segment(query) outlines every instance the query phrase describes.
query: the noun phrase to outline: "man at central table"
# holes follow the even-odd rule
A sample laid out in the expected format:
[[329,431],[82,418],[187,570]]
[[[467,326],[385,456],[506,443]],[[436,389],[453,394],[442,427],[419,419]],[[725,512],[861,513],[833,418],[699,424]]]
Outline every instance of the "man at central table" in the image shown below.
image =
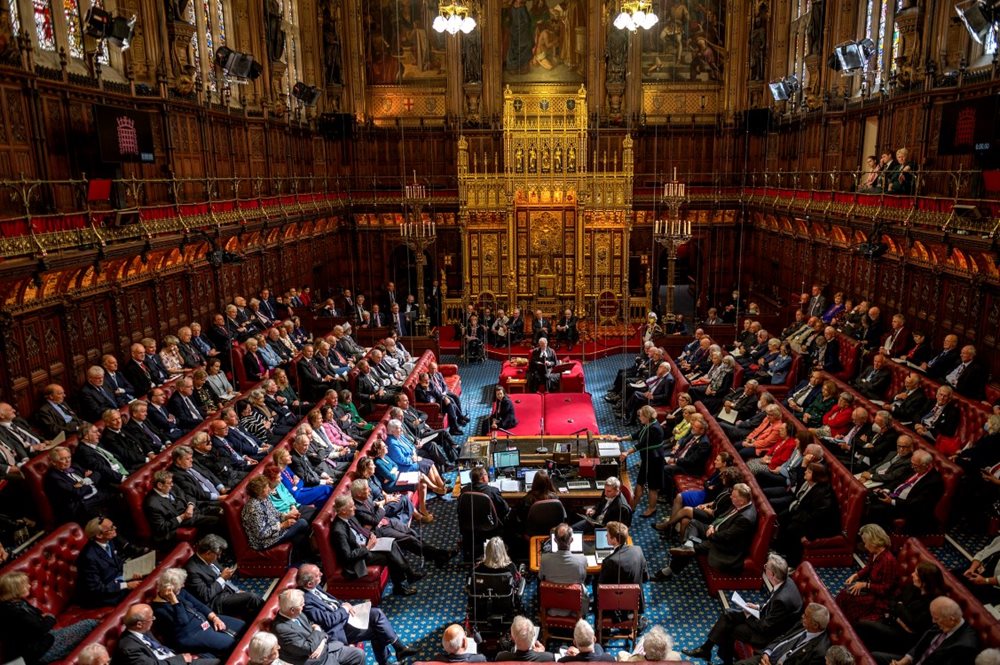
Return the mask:
[[559,374],[551,371],[558,363],[556,353],[549,348],[547,338],[543,337],[538,340],[537,346],[532,350],[529,360],[529,365],[526,376],[528,392],[535,392],[541,385],[548,391],[558,391]]

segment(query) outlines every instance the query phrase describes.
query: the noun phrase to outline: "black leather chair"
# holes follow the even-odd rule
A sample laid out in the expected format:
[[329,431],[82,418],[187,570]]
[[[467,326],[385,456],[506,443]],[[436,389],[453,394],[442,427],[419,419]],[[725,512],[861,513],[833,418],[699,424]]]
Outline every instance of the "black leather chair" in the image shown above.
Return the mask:
[[525,522],[524,537],[530,541],[531,536],[548,535],[554,527],[563,522],[567,521],[567,514],[564,504],[558,499],[547,499],[534,502],[529,510]]
[[501,535],[503,527],[491,500],[487,495],[477,492],[466,491],[460,495],[457,502],[457,517],[462,543],[463,556],[466,562],[475,561],[483,555],[485,541],[494,536]]
[[516,579],[511,572],[489,573],[474,573],[469,577],[466,588],[468,597],[467,612],[467,625],[477,632],[481,638],[489,642],[498,641],[508,635],[509,626],[515,616],[524,612],[522,600],[525,587],[525,578],[522,571],[520,578]]

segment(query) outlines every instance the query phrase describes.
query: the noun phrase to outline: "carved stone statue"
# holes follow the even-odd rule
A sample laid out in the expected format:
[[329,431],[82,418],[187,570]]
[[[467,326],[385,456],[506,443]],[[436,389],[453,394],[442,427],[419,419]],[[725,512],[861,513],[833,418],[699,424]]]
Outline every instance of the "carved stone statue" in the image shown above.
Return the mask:
[[342,57],[343,49],[340,32],[341,25],[339,3],[328,2],[324,5],[323,20],[324,60],[325,77],[327,85],[343,85]]
[[754,16],[750,35],[749,58],[749,68],[750,80],[757,81],[762,81],[766,79],[765,72],[766,67],[767,47],[768,7],[767,2],[760,2]]
[[606,83],[625,83],[628,44],[628,32],[624,30],[619,30],[609,23],[607,38],[607,60]]
[[567,151],[567,172],[572,173],[576,173],[576,150],[574,146],[570,145]]
[[471,32],[462,36],[463,76],[463,82],[466,84],[482,83],[482,53],[481,28],[477,28]]
[[273,62],[280,61],[284,52],[286,35],[282,28],[283,18],[281,7],[278,0],[264,0],[266,37],[266,44],[269,59]]
[[823,0],[812,0],[810,10],[809,20],[807,28],[808,55],[817,55],[821,54],[824,11],[824,5]]
[[537,172],[537,153],[536,149],[533,145],[529,147],[528,156],[528,172],[533,173]]

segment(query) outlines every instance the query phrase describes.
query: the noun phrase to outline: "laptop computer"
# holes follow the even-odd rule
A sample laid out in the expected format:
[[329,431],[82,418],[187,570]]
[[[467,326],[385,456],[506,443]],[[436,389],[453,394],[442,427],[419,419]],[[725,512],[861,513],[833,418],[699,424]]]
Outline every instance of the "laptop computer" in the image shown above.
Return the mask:
[[606,528],[595,528],[595,557],[598,564],[602,563],[614,550],[608,541]]
[[[570,549],[571,553],[583,553],[583,533],[574,531]],[[550,551],[557,551],[557,546],[554,533],[551,533],[549,543]]]
[[459,481],[461,486],[465,486],[471,484],[471,470],[461,470],[459,473]]

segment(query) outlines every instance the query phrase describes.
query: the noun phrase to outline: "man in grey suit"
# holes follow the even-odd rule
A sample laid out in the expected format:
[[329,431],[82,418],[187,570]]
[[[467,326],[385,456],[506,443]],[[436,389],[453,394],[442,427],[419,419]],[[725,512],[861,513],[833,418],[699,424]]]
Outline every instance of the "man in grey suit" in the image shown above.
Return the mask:
[[[571,584],[580,583],[582,591],[586,588],[584,584],[586,577],[586,559],[582,553],[571,553],[571,548],[573,537],[572,527],[566,523],[560,523],[554,530],[556,545],[556,551],[544,553],[541,558],[539,573],[540,580],[563,584]],[[586,593],[582,592],[582,601],[584,614],[588,613],[589,598]],[[550,610],[551,615],[568,615],[568,610]]]
[[330,640],[326,633],[319,625],[310,623],[302,614],[305,603],[304,594],[300,589],[289,589],[282,592],[279,597],[279,611],[274,620],[272,630],[279,640],[280,658],[291,665],[364,665],[365,659],[364,651],[335,640]]

